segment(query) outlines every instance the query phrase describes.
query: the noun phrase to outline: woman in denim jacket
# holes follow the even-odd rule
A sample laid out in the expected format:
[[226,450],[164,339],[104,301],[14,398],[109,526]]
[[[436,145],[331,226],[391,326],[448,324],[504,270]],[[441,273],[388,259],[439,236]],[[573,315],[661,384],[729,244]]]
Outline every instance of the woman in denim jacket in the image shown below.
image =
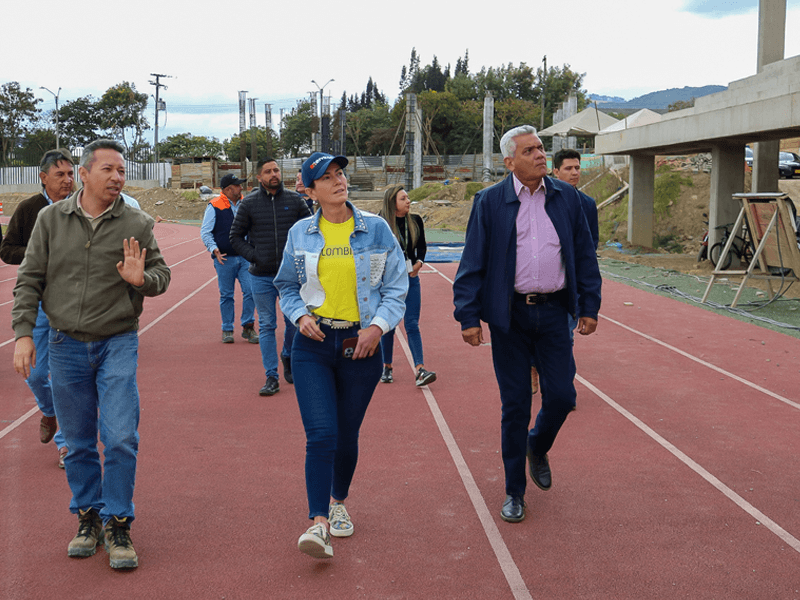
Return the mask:
[[298,402],[307,438],[305,472],[310,518],[315,522],[298,540],[300,551],[317,558],[330,558],[333,554],[330,536],[345,537],[353,534],[353,524],[343,502],[347,498],[358,457],[358,435],[367,407],[382,373],[382,356],[378,348],[381,336],[397,326],[404,313],[408,281],[403,254],[387,223],[376,215],[359,211],[347,199],[347,183],[343,168],[349,163],[345,157],[314,152],[302,165],[302,174],[306,192],[321,207],[315,215],[297,222],[290,230],[281,266],[274,282],[280,293],[280,309],[297,327],[292,353],[292,365]]

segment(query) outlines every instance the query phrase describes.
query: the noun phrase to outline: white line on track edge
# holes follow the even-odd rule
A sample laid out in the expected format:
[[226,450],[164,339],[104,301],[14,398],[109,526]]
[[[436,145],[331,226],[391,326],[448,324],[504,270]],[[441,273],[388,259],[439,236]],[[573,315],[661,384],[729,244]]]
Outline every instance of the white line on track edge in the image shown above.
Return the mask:
[[580,375],[576,375],[576,380],[582,384],[661,446],[672,454],[748,514],[757,520],[796,551],[800,553],[800,541],[785,530],[723,483],[717,478],[659,434]]

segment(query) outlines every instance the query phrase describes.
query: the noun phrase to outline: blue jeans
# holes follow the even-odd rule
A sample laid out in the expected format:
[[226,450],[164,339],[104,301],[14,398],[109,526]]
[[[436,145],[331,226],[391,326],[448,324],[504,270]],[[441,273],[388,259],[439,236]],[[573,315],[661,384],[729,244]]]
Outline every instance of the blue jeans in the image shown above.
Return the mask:
[[220,294],[220,309],[222,321],[222,331],[233,331],[235,316],[234,298],[235,282],[238,278],[243,297],[241,320],[242,327],[253,325],[255,308],[252,294],[251,275],[248,270],[249,264],[242,256],[225,256],[225,263],[221,264],[212,255],[212,259],[217,275]]
[[[576,371],[567,324],[567,310],[563,304],[549,302],[537,305],[526,305],[524,300],[515,299],[512,304],[510,329],[507,333],[490,324],[493,363],[500,392],[502,408],[501,429],[501,444],[506,482],[506,494],[523,497],[526,487],[526,454],[529,447],[535,455],[544,455],[550,450],[560,429],[571,410],[575,407],[576,394],[574,379]],[[532,412],[531,362],[539,372],[541,405],[533,429],[529,431]]]
[[[409,283],[408,292],[405,301],[406,307],[403,319],[409,345],[415,366],[424,364],[422,342],[419,325],[421,302],[421,291],[419,277],[408,277]],[[392,364],[394,339],[395,330],[393,329],[382,336],[381,345],[385,364]]]
[[578,319],[573,317],[571,314],[568,314],[568,327],[570,336],[570,340],[574,343],[574,332],[578,324]]
[[[42,309],[40,302],[32,339],[36,350],[36,366],[32,370],[26,382],[33,394],[40,409],[44,415],[50,417],[55,416],[50,378],[49,355],[49,348],[48,339],[50,327],[48,318]],[[54,440],[59,449],[65,446],[64,436],[59,428],[55,435]]]
[[325,338],[321,343],[300,335],[295,337],[292,353],[292,366],[298,403],[307,439],[306,448],[305,474],[310,518],[328,515],[330,496],[342,501],[347,498],[357,462],[359,432],[366,410],[382,373],[382,357],[379,351],[369,358],[357,360],[342,357],[342,341],[358,335],[359,326],[337,331],[321,324]]
[[[252,292],[258,314],[259,330],[259,340],[263,365],[266,377],[278,377],[278,362],[275,333],[277,326],[277,320],[276,316],[278,292],[273,282],[274,277],[251,275]],[[296,326],[284,316],[285,329],[283,346],[281,355],[285,357],[291,356],[292,345],[296,330]]]
[[[134,519],[133,497],[138,449],[139,397],[136,381],[138,354],[138,337],[136,332],[129,332],[94,342],[81,342],[51,328],[49,337],[54,407],[69,451],[65,459],[66,476],[73,496],[70,505],[71,512],[95,508],[105,523],[113,516]],[[104,461],[101,468],[97,433],[104,448]]]

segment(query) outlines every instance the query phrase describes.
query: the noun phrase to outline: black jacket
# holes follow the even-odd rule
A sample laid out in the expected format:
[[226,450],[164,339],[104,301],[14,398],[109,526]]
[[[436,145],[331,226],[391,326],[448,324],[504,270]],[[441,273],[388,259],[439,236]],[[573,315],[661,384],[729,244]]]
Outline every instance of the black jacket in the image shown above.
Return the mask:
[[306,203],[295,191],[286,190],[281,183],[276,194],[272,195],[261,185],[242,200],[230,230],[230,241],[236,252],[252,264],[248,271],[254,275],[273,276],[277,274],[283,255],[289,229],[299,220],[312,215]]

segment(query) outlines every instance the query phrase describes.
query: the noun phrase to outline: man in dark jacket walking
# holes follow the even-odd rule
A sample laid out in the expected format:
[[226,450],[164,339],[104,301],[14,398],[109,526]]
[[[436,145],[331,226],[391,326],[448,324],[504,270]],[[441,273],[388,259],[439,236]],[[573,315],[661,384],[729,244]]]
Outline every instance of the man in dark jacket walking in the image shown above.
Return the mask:
[[[542,490],[550,489],[552,482],[548,454],[563,423],[576,403],[574,381],[576,370],[567,323],[568,314],[578,316],[578,333],[588,336],[596,330],[601,298],[601,278],[589,229],[577,191],[570,185],[546,177],[547,163],[541,140],[532,126],[523,125],[506,132],[500,143],[506,168],[512,173],[505,180],[476,194],[467,228],[464,250],[454,284],[455,319],[461,323],[462,337],[472,347],[483,344],[482,321],[489,323],[493,361],[502,404],[501,443],[507,495],[499,516],[508,523],[525,519],[526,455],[532,480]],[[532,389],[530,371],[532,357],[541,377],[542,403],[533,428],[529,430],[532,412]]]
[[[230,230],[230,241],[235,251],[249,262],[253,295],[259,319],[259,339],[266,382],[259,392],[260,396],[271,396],[279,392],[278,367],[275,332],[277,326],[276,311],[278,292],[273,282],[280,266],[289,230],[296,221],[312,215],[305,202],[296,192],[285,189],[282,183],[280,167],[272,157],[257,162],[257,176],[260,186],[242,200]],[[291,347],[296,327],[284,317],[285,326],[284,341],[281,357],[286,381],[293,384],[291,370]]]

